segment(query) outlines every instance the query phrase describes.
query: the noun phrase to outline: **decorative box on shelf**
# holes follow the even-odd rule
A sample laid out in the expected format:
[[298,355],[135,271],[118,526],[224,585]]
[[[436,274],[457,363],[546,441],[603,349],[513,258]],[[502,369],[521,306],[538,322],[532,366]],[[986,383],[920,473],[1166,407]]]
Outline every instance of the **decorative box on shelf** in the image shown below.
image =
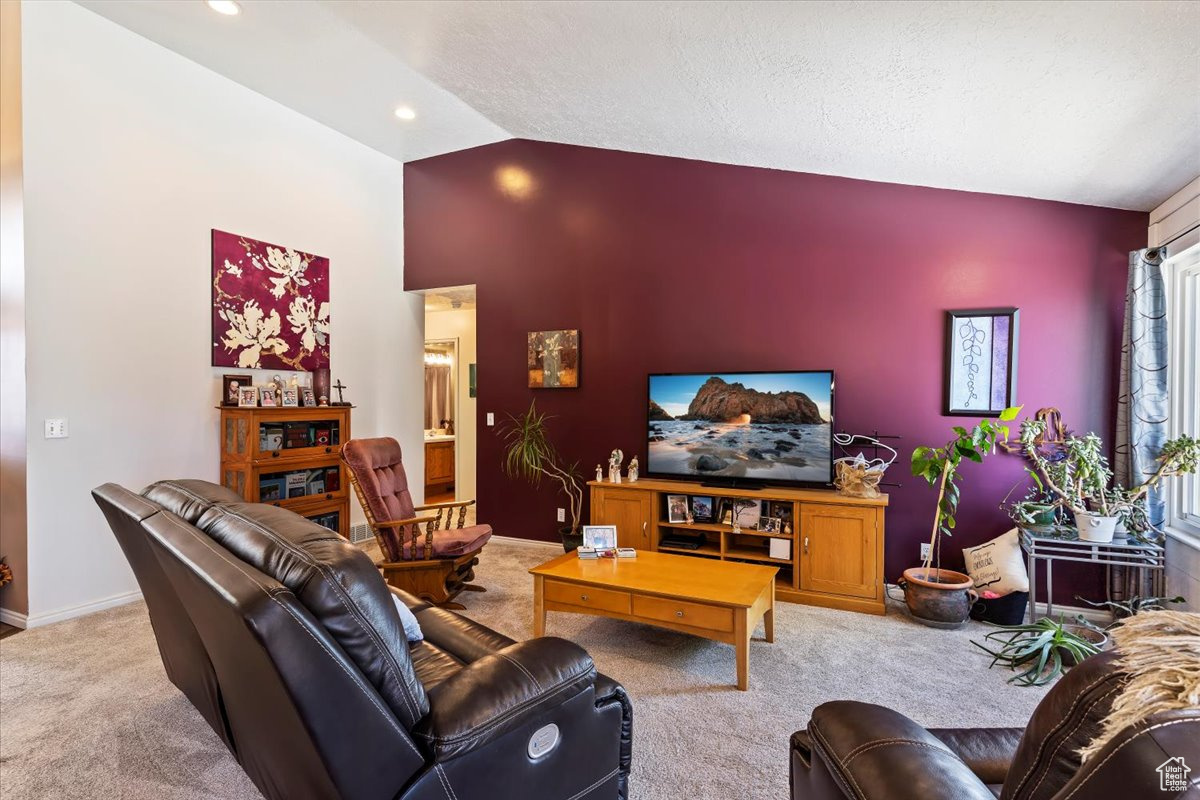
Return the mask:
[[221,482],[251,502],[265,502],[288,508],[344,536],[349,536],[349,499],[340,458],[341,445],[350,438],[351,406],[269,408],[222,407],[220,411],[221,463]]

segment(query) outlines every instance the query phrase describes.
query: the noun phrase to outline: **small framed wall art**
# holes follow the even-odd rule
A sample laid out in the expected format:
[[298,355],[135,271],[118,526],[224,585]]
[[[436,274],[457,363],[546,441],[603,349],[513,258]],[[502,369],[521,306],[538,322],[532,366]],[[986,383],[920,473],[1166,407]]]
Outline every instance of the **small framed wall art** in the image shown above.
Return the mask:
[[944,414],[954,416],[998,416],[1004,409],[1015,405],[1018,344],[1019,336],[1019,312],[1017,308],[951,310],[946,312],[945,339]]
[[300,392],[301,404],[305,407],[317,407],[317,402],[313,387],[301,387]]
[[617,546],[617,526],[583,526],[582,534],[583,538],[582,546],[594,548],[597,552],[612,549]]
[[257,387],[252,385],[241,385],[238,390],[238,401],[237,405],[240,407],[257,407],[259,398],[259,391]]
[[530,388],[579,388],[579,379],[580,343],[578,330],[528,332],[527,356],[528,384]]
[[297,388],[288,386],[283,389],[281,393],[281,400],[280,405],[283,407],[299,407],[299,391]]

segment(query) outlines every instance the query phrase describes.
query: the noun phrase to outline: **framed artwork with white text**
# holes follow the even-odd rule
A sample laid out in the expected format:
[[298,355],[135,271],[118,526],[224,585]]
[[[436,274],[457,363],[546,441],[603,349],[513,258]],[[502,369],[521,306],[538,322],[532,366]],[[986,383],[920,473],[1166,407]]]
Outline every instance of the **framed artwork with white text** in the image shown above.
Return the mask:
[[944,411],[945,415],[996,417],[1005,409],[1015,405],[1018,342],[1019,336],[1019,312],[1017,308],[991,308],[946,311]]

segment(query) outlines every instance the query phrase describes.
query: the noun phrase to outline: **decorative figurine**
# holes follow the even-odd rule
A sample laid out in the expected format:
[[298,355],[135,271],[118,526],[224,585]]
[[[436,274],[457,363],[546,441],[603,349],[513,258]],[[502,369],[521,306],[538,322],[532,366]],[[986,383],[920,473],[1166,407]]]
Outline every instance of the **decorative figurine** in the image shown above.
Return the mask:
[[611,483],[621,483],[621,468],[624,457],[623,452],[619,449],[614,449],[611,454],[609,464],[609,478]]
[[338,392],[338,401],[332,404],[336,406],[345,406],[351,404],[344,401],[343,390],[350,387],[343,385],[340,379],[331,387]]
[[597,463],[595,472],[596,478],[595,478],[596,482],[603,482],[603,470],[601,465]]
[[782,532],[787,535],[791,535],[792,531],[790,521],[784,523]]

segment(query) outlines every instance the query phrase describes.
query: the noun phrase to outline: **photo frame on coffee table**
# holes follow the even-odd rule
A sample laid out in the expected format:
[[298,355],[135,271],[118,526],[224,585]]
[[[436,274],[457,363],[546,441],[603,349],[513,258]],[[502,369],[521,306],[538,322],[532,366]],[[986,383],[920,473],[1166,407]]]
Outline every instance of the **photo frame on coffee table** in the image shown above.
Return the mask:
[[583,541],[581,546],[593,548],[598,551],[602,551],[617,548],[617,526],[601,526],[585,525],[582,530]]

